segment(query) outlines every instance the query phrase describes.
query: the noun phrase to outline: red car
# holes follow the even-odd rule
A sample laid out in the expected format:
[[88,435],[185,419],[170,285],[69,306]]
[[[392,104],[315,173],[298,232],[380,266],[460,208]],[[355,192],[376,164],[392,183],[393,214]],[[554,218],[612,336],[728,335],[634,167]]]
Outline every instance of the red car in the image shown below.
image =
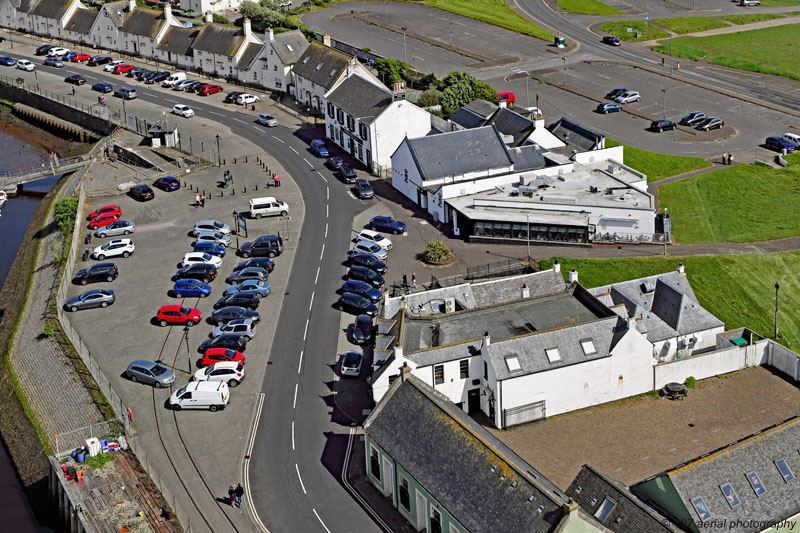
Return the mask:
[[101,227],[104,227],[113,222],[120,220],[119,216],[111,213],[107,213],[98,216],[92,219],[89,224],[89,228],[92,230],[96,230]]
[[86,61],[91,57],[89,54],[83,53],[79,53],[74,56],[71,59],[72,62],[82,62]]
[[115,67],[112,71],[115,74],[124,74],[135,68],[135,66],[131,64],[120,64]]
[[206,367],[218,362],[226,362],[231,361],[241,363],[244,367],[245,363],[245,356],[241,353],[231,349],[223,348],[212,348],[207,350],[200,362],[200,367]]
[[121,217],[121,209],[118,205],[111,204],[100,207],[96,210],[92,212],[88,215],[88,219],[92,219],[102,214],[112,213],[117,216]]
[[165,327],[170,324],[179,324],[188,326],[192,326],[200,322],[202,317],[201,313],[198,309],[190,308],[180,305],[164,305],[157,311],[156,320],[160,326]]
[[221,86],[217,85],[206,84],[198,89],[197,92],[198,95],[205,96],[224,91]]

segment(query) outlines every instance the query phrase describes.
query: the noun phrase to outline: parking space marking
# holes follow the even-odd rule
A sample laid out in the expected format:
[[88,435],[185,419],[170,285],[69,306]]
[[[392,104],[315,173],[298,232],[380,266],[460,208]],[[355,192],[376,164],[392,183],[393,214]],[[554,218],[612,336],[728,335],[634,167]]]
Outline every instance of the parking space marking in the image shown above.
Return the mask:
[[327,532],[327,533],[331,533],[330,531],[324,523],[317,512],[313,507],[312,510],[316,516],[320,523]]
[[271,136],[278,141],[283,144],[286,144],[284,143],[286,142],[281,139],[273,135]]
[[309,166],[313,168],[313,164],[309,162],[306,158],[303,158],[303,159]]
[[304,351],[305,350],[301,350],[300,355],[297,374],[300,374],[302,366]]
[[309,309],[308,309],[310,312],[313,306],[313,302],[315,295],[315,291],[312,291],[311,300],[310,298]]
[[300,385],[296,383],[294,393],[293,405],[293,409],[296,408],[296,404],[298,389],[298,385]]
[[292,448],[293,452],[295,450],[295,446],[294,429],[294,421],[292,421],[291,426],[291,432]]
[[242,120],[237,118],[233,118],[233,120],[235,120],[243,124],[247,124],[248,123]]
[[225,117],[225,115],[217,112],[211,111],[207,111],[210,113],[218,116]]
[[299,155],[299,153],[295,148],[290,146],[289,148],[297,155]]
[[297,475],[300,482],[301,487],[305,495],[307,492],[303,483],[302,479],[300,475],[299,468],[297,464],[295,464]]

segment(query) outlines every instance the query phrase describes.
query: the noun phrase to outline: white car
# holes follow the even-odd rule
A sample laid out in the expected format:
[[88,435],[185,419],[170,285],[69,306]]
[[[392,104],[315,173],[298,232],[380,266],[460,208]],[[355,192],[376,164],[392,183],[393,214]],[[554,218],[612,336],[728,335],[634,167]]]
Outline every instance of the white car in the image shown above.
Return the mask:
[[224,235],[230,235],[232,230],[230,226],[215,220],[203,220],[196,222],[191,234],[196,238],[200,232],[218,232]]
[[259,114],[256,123],[270,127],[274,127],[278,126],[278,122],[276,118],[269,114],[263,113]]
[[640,101],[641,98],[639,92],[635,91],[627,91],[619,96],[615,99],[616,103],[625,104],[633,102]]
[[280,7],[284,8],[288,8],[292,6],[293,5],[291,0],[285,0],[287,1],[283,1],[280,3]]
[[245,375],[243,366],[241,363],[230,361],[220,361],[212,365],[198,370],[191,378],[192,382],[211,382],[215,381],[220,382],[225,382],[230,387],[235,387],[244,380]]
[[28,71],[33,71],[35,68],[35,64],[28,60],[23,59],[19,59],[17,63],[17,69]]
[[53,48],[48,51],[48,55],[52,57],[62,57],[71,50],[67,49],[69,48],[60,47],[57,47]]
[[384,250],[388,251],[392,249],[392,244],[390,240],[380,233],[372,230],[363,230],[357,235],[356,240],[368,241],[378,245]]
[[255,335],[257,331],[252,319],[247,318],[243,319],[234,319],[223,325],[215,327],[213,331],[209,334],[209,338],[213,339],[224,334],[233,334],[240,335],[245,342],[249,342]]
[[185,254],[184,258],[180,265],[181,268],[197,263],[208,263],[213,265],[218,269],[221,265],[221,258],[204,252],[190,252]]
[[258,102],[260,101],[259,97],[251,94],[246,93],[237,97],[236,103],[240,105],[245,105]]
[[111,72],[117,66],[125,63],[124,61],[120,60],[115,60],[110,62],[102,69],[106,72]]
[[359,240],[350,251],[348,255],[367,254],[374,255],[379,260],[385,262],[388,257],[388,252],[376,244],[372,242],[361,240]]
[[189,118],[195,116],[195,112],[190,106],[182,104],[175,104],[172,109],[172,113],[181,116],[185,118]]
[[135,245],[131,239],[115,239],[95,248],[93,252],[92,257],[101,261],[108,257],[121,256],[127,258],[135,251]]

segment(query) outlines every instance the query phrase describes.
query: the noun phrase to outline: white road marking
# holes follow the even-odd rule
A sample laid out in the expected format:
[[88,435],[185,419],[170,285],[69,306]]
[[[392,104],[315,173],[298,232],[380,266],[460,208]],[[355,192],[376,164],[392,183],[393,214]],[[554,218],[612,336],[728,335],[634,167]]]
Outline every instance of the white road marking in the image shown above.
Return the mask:
[[312,291],[312,294],[309,305],[309,311],[311,311],[313,305],[313,301],[315,296],[315,291]]
[[294,429],[294,421],[292,421],[291,428],[291,435],[292,445],[292,449],[295,450],[295,446]]
[[304,333],[303,340],[305,341],[307,337],[308,326],[309,324],[309,319],[306,320],[306,321]]
[[321,261],[323,257],[325,248],[325,244],[323,242],[322,250],[321,248],[320,261]]
[[329,194],[329,187],[326,187],[326,199],[329,199],[330,195]]
[[324,523],[317,512],[313,507],[312,510],[325,530],[329,533],[331,533],[330,531]]
[[164,98],[164,100],[175,104],[179,104],[179,102],[175,101],[170,99]]
[[265,132],[267,131],[262,128],[254,125],[253,127],[263,133],[267,133]]
[[70,73],[71,74],[79,75],[79,73],[74,71],[67,70],[66,72]]
[[306,163],[311,167],[313,168],[313,164],[309,162],[306,158],[303,158]]
[[250,490],[249,475],[249,464],[260,418],[262,410],[265,395],[260,393],[253,424],[250,433],[249,443],[247,449],[244,459],[244,484],[246,499],[250,504],[246,506],[253,520],[257,525],[260,532],[269,533],[269,531],[264,525],[257,513],[253,504],[253,498]]
[[328,223],[326,222],[324,238],[327,238],[328,230]]
[[326,204],[326,218],[329,218],[329,204]]
[[294,390],[293,409],[296,408],[296,402],[297,398],[298,386],[299,384],[296,383],[295,390]]
[[226,115],[216,112],[212,111],[208,111],[209,113],[219,116],[223,117]]
[[[315,281],[314,284],[316,285],[318,281],[318,277],[320,272],[320,266],[318,266],[315,277]],[[327,226],[326,228],[326,233],[327,231]]]
[[296,373],[300,374],[302,366],[303,357],[304,353],[304,350],[301,350],[298,367],[298,372]]
[[84,76],[86,79],[97,80],[97,78],[92,76],[86,75]]
[[241,123],[246,124],[248,123],[242,120],[237,118],[233,118],[233,120],[235,120]]
[[307,494],[307,492],[304,486],[302,479],[300,475],[299,468],[297,464],[295,464],[297,475],[301,485],[302,491],[303,489],[304,494]]
[[145,97],[151,97],[152,95],[148,94],[150,93],[141,92],[141,95]]
[[272,137],[283,144],[285,144],[285,141],[281,140],[281,139],[273,135],[272,136]]
[[297,155],[299,155],[299,153],[295,148],[290,146],[289,148]]

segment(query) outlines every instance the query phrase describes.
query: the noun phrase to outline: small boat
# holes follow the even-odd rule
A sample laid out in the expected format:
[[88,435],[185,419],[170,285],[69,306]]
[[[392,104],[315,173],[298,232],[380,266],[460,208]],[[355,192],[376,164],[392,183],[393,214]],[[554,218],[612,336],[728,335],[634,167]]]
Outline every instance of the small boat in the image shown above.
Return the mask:
[[7,194],[4,190],[0,190],[0,207],[1,207],[6,203],[7,199]]

